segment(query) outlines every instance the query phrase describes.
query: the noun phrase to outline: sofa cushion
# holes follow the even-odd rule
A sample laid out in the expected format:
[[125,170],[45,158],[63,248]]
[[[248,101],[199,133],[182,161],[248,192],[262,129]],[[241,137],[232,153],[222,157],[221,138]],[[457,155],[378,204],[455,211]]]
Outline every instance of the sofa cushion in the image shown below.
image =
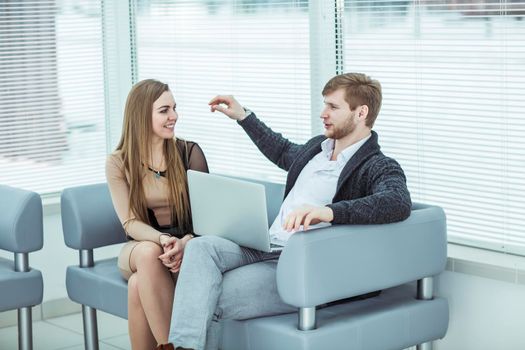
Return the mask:
[[297,313],[241,321],[227,320],[223,321],[221,348],[231,350],[284,349],[288,350],[341,349],[403,349],[415,344],[441,338],[445,335],[448,325],[448,304],[445,298],[437,298],[430,300],[417,300],[415,296],[416,286],[411,283],[383,291],[379,296],[369,299],[344,303],[317,310],[317,329],[309,331],[301,331],[297,329],[298,321]]
[[117,265],[117,258],[111,258],[97,261],[93,267],[83,268],[76,266],[68,266],[66,274],[66,286],[69,298],[74,301],[111,314],[127,319],[127,282],[121,275]]
[[43,284],[42,275],[39,270],[32,269],[27,272],[18,272],[14,271],[14,264],[11,260],[0,258],[0,289],[1,293],[0,304],[0,312],[8,310],[17,309],[23,307],[38,305],[42,302],[43,294]]
[[[364,300],[342,303],[322,308],[317,311],[317,329],[310,331],[297,331],[297,313],[251,319],[241,321],[229,320],[222,320],[222,349],[232,350],[285,349],[289,350],[328,349],[402,349],[418,343],[441,338],[445,335],[448,325],[448,304],[445,298],[437,298],[430,300],[417,300],[415,296],[416,290],[415,282],[382,291],[379,296]],[[120,317],[127,318],[127,283],[120,275],[116,258],[97,261],[94,267],[84,268],[69,265],[66,276],[66,284],[69,296],[74,301]],[[228,284],[228,276],[225,276],[225,288],[234,290]],[[242,300],[242,295],[238,295],[238,300]]]

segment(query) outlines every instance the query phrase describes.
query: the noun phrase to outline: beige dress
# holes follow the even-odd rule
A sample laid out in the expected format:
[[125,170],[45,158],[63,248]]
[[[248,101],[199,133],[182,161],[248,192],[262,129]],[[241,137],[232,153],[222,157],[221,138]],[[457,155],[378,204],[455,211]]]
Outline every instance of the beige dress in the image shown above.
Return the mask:
[[[130,209],[129,196],[129,182],[124,168],[122,156],[120,151],[116,151],[108,156],[106,163],[106,176],[114,207],[118,217],[130,241],[125,244],[121,250],[118,260],[118,266],[124,278],[129,279],[133,271],[130,264],[130,259],[133,249],[142,241],[149,241],[159,244],[160,234],[167,232],[161,228],[172,226],[168,197],[169,190],[167,180],[164,176],[159,176],[154,172],[145,167],[143,177],[143,185],[148,209],[153,226],[137,219]],[[200,171],[208,172],[207,162],[201,148],[196,143],[187,141],[177,140],[177,144],[184,160],[186,168]]]

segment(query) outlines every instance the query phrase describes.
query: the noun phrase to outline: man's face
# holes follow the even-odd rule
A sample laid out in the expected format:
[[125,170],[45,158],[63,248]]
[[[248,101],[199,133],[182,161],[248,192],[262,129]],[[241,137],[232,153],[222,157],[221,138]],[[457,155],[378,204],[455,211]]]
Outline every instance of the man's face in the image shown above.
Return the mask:
[[321,117],[322,118],[325,130],[324,134],[327,138],[340,139],[352,133],[357,128],[358,122],[357,114],[360,108],[360,106],[353,111],[350,110],[350,107],[345,100],[345,93],[344,89],[339,89],[324,96],[324,101],[325,107],[322,112]]

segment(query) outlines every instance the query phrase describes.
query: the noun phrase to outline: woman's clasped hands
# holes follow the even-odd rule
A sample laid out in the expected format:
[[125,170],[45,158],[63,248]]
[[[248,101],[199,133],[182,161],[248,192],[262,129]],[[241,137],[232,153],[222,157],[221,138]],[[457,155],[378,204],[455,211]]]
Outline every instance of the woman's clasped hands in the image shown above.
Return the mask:
[[165,267],[166,266],[171,272],[175,273],[179,271],[181,266],[184,250],[186,244],[192,236],[191,235],[187,235],[180,239],[172,236],[166,235],[161,235],[160,240],[164,253],[159,256],[159,258]]

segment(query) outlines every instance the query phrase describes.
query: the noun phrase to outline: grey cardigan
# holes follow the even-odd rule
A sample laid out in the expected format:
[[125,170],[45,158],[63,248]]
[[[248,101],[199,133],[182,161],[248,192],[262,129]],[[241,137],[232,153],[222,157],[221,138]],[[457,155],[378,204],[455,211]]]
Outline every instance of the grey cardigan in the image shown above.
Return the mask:
[[[395,222],[404,220],[410,215],[411,207],[410,195],[406,185],[406,180],[403,170],[394,159],[386,157],[380,150],[377,133],[372,130],[372,135],[348,162],[343,169],[338,180],[337,188],[331,204],[326,205],[333,210],[334,216],[333,224],[378,224]],[[285,198],[294,185],[301,171],[312,158],[321,151],[321,143],[327,138],[322,135],[316,136],[303,145],[294,144],[280,134],[273,131],[257,118],[253,112],[242,121],[238,122],[258,148],[268,159],[281,168],[288,172],[284,197]]]

